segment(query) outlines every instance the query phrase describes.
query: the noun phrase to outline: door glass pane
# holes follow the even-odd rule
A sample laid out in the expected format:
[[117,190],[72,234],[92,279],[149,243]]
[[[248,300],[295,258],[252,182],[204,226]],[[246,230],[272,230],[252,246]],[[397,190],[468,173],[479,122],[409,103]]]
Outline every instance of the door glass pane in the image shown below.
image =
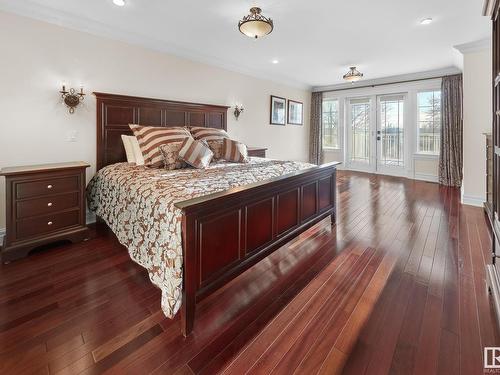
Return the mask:
[[379,164],[387,166],[395,166],[400,167],[404,166],[404,96],[393,96],[389,97],[382,97],[380,100],[380,124],[379,133],[380,139],[379,143],[380,151],[379,156],[380,154]]
[[357,100],[351,100],[351,131],[352,135],[351,140],[351,161],[369,164],[370,146],[370,102],[367,100]]

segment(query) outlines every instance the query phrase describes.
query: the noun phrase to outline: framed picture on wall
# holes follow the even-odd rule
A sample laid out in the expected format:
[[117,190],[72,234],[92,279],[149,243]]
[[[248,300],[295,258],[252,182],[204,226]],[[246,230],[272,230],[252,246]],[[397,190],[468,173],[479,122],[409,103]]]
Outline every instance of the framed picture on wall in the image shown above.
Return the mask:
[[303,125],[303,103],[298,101],[288,100],[288,121],[287,119],[288,124],[299,125]]
[[270,124],[275,125],[280,125],[284,126],[286,123],[286,100],[287,99],[275,96],[271,96],[270,113]]

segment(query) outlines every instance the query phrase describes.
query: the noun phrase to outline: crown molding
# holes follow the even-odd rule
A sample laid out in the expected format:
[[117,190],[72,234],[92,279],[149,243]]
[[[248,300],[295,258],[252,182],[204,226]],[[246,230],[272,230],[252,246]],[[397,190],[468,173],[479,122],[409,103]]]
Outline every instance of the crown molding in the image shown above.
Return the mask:
[[482,39],[475,41],[454,46],[454,48],[463,54],[471,53],[481,51],[487,49],[492,48],[492,42],[491,38],[484,38],[486,39]]
[[331,91],[360,88],[394,83],[395,84],[406,81],[421,80],[439,78],[439,77],[461,73],[460,69],[456,67],[448,67],[448,68],[405,74],[367,80],[361,80],[353,84],[351,83],[345,83],[322,86],[317,86],[312,88],[312,92],[322,92]]
[[35,3],[29,0],[17,1],[14,3],[0,0],[0,11],[11,13],[77,31],[87,33],[92,35],[122,42],[181,58],[241,74],[287,86],[310,91],[312,86],[288,76],[277,74],[270,74],[234,63],[223,61],[216,57],[199,53],[181,46],[166,42],[147,36],[114,27],[111,27],[106,24],[87,18],[74,16],[74,15],[57,9]]

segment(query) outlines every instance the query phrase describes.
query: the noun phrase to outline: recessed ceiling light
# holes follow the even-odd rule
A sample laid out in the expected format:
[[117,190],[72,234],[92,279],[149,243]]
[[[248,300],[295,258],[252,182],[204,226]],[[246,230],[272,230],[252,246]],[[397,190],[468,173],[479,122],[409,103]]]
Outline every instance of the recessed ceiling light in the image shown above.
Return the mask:
[[125,0],[113,0],[113,3],[118,6],[120,6],[120,7],[125,5]]
[[277,64],[280,62],[276,59],[275,59],[273,60],[272,61],[273,64]]
[[422,25],[427,25],[431,23],[432,23],[433,19],[431,18],[425,18],[421,20],[420,23]]

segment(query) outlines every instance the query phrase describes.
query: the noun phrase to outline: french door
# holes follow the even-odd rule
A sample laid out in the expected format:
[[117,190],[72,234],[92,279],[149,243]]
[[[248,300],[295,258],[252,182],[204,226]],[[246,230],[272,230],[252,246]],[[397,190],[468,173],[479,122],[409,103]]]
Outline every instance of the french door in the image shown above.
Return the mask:
[[393,175],[405,175],[406,158],[405,156],[407,145],[405,126],[405,105],[407,96],[403,94],[394,94],[348,99],[346,104],[347,144],[347,164],[350,169]]
[[354,98],[348,99],[347,110],[347,132],[348,136],[347,153],[347,163],[350,168],[365,171],[373,171],[374,167],[373,162],[373,139],[374,131],[373,127],[372,98]]
[[377,128],[376,132],[377,146],[377,152],[376,156],[377,166],[377,171],[384,174],[399,175],[404,174],[405,168],[405,130],[404,125],[405,103],[406,99],[405,95],[399,94],[397,95],[385,95],[377,97]]

